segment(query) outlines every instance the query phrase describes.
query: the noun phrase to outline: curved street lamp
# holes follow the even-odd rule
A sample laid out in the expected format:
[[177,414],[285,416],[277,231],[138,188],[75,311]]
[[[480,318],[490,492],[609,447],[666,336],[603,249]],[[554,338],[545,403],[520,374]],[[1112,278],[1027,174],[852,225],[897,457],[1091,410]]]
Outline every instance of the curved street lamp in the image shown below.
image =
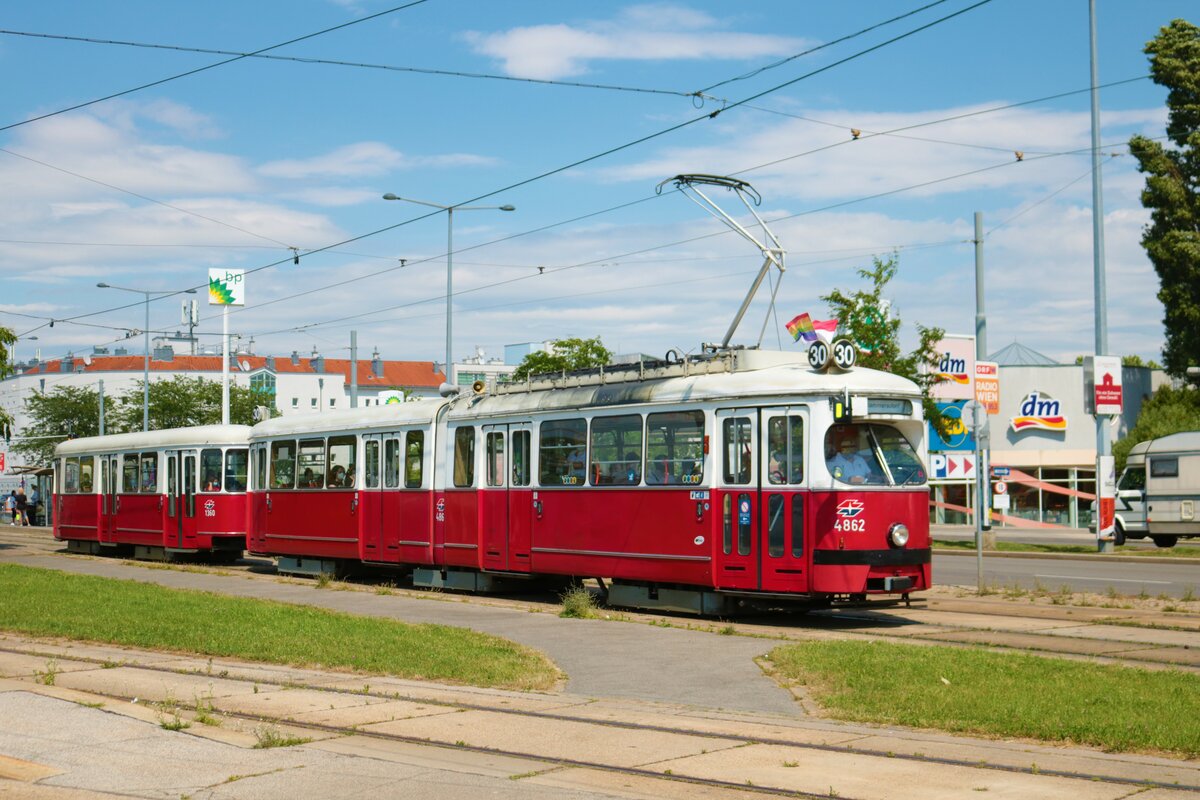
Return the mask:
[[457,389],[452,372],[452,300],[453,215],[456,210],[499,210],[509,212],[516,210],[515,206],[508,204],[497,206],[478,206],[448,205],[398,196],[392,193],[382,195],[383,200],[410,202],[447,211],[448,232],[447,238],[446,338],[445,369],[446,382],[440,388],[442,395]]

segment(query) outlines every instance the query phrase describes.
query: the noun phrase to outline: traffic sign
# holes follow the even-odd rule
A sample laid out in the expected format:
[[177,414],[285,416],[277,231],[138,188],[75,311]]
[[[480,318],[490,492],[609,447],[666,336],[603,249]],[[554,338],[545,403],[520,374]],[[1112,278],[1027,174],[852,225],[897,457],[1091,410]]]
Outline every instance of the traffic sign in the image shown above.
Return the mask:
[[1007,493],[1007,483],[1004,481],[996,481],[993,486],[994,493],[998,495],[1002,495]]
[[1011,468],[1007,466],[993,466],[991,470],[994,477],[1008,477],[1011,473]]

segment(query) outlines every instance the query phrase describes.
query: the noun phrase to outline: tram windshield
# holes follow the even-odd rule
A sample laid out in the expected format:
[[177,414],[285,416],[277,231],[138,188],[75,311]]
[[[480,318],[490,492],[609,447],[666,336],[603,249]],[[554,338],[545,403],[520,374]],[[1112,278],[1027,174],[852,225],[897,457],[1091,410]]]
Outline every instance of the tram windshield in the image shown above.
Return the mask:
[[829,429],[825,438],[826,461],[830,474],[839,482],[854,485],[920,485],[926,482],[926,473],[914,448],[898,429],[884,423],[834,425]]

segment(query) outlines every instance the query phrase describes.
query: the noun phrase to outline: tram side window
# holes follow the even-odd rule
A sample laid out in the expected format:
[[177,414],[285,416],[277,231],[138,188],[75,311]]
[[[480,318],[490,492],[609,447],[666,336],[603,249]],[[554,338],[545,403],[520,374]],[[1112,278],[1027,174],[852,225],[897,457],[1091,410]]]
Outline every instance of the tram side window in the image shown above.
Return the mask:
[[209,493],[221,491],[222,485],[223,453],[219,448],[208,448],[201,451],[200,464],[200,491]]
[[138,454],[123,454],[122,459],[122,480],[121,491],[124,493],[137,493],[139,490],[138,475],[139,465],[139,458]]
[[313,439],[299,441],[297,453],[297,488],[304,489],[320,489],[324,487],[325,471],[325,443],[323,439]]
[[646,465],[645,474],[647,485],[694,485],[703,482],[704,462],[704,415],[702,411],[651,413],[647,418]]
[[158,454],[153,453],[142,453],[140,457],[140,491],[144,493],[158,493]]
[[327,488],[355,488],[356,472],[357,436],[344,436],[330,437],[328,441],[327,460],[328,477]]
[[94,460],[94,456],[84,456],[79,458],[79,491],[82,493],[91,493],[93,490]]
[[775,485],[803,483],[803,419],[798,416],[785,417],[779,416],[768,419],[768,447],[769,457],[767,478],[769,483]]
[[266,490],[269,486],[267,479],[267,470],[268,454],[266,445],[258,445],[254,451],[257,459],[255,473],[255,490]]
[[598,417],[593,419],[591,434],[591,456],[590,481],[592,485],[637,485],[640,480],[642,453],[642,417],[636,414],[611,417]]
[[245,491],[247,487],[247,466],[248,450],[239,448],[226,451],[225,456],[225,473],[224,478],[226,491],[235,492]]
[[270,487],[274,489],[288,489],[293,488],[295,481],[296,442],[288,440],[271,442],[270,475]]
[[384,446],[384,488],[398,488],[400,484],[400,464],[401,440],[396,438],[388,438]]
[[71,457],[63,460],[63,482],[61,491],[64,493],[80,493],[80,470],[79,459],[76,457]]
[[378,440],[371,439],[364,441],[364,458],[365,462],[363,466],[364,478],[364,488],[374,489],[380,487],[380,469],[379,465],[380,445]]
[[486,437],[487,483],[489,487],[503,486],[506,465],[505,460],[505,441],[503,432],[489,432]]
[[531,432],[526,429],[512,432],[512,475],[511,486],[529,486],[531,477],[530,463],[531,449]]
[[468,487],[474,485],[474,476],[475,460],[474,456],[475,446],[474,426],[464,426],[455,429],[454,464],[454,486],[459,487]]
[[752,442],[751,437],[751,425],[749,417],[727,418],[723,423],[723,442],[724,462],[723,481],[728,484],[748,484],[751,479]]
[[407,435],[406,449],[405,482],[405,488],[421,488],[423,481],[424,431],[410,431]]
[[584,484],[587,459],[587,420],[581,418],[542,422],[539,428],[539,483],[545,486],[578,486]]

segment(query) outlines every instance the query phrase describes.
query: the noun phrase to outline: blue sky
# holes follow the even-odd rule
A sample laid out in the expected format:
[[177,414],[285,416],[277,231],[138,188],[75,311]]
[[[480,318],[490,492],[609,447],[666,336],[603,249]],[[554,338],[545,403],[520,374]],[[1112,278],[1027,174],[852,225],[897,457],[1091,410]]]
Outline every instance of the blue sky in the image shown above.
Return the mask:
[[[654,186],[678,173],[736,174],[763,194],[762,213],[789,254],[764,346],[793,348],[782,324],[800,311],[826,317],[822,294],[859,287],[855,269],[896,250],[901,268],[890,295],[911,342],[914,321],[963,334],[974,329],[973,212],[984,213],[989,351],[1017,340],[1063,360],[1094,349],[1088,93],[993,110],[1089,86],[1086,0],[994,0],[845,63],[837,62],[974,4],[952,0],[771,68],[751,72],[919,8],[923,2],[588,3],[427,1],[370,19],[399,1],[333,0],[84,3],[46,0],[6,8],[0,67],[6,77],[0,138],[0,324],[39,338],[18,343],[17,355],[50,358],[124,343],[125,329],[144,325],[138,296],[95,288],[97,282],[170,292],[204,284],[210,267],[247,269],[247,304],[229,322],[261,354],[313,351],[345,358],[352,328],[365,358],[376,346],[386,358],[441,360],[444,352],[446,216],[432,208],[380,199],[387,192],[440,204],[515,205],[517,211],[473,210],[454,214],[455,356],[563,336],[598,336],[618,352],[690,351],[722,338],[762,259],[755,247],[725,230],[680,194]],[[1147,215],[1137,198],[1143,181],[1123,144],[1131,134],[1163,135],[1165,90],[1138,79],[1101,92],[1110,351],[1156,358],[1162,342],[1158,281],[1138,242]],[[1185,1],[1097,2],[1101,84],[1146,76],[1144,45],[1162,25],[1195,9]],[[356,20],[347,27],[270,51],[273,56],[352,62],[358,66],[247,58],[65,113],[28,120],[225,60],[229,56],[15,35],[32,33],[248,53]],[[179,328],[179,296],[151,306],[151,330]],[[767,309],[765,287],[734,340],[754,344]],[[682,124],[688,125],[538,180],[531,179]],[[199,333],[215,343],[221,320],[204,304]]]

